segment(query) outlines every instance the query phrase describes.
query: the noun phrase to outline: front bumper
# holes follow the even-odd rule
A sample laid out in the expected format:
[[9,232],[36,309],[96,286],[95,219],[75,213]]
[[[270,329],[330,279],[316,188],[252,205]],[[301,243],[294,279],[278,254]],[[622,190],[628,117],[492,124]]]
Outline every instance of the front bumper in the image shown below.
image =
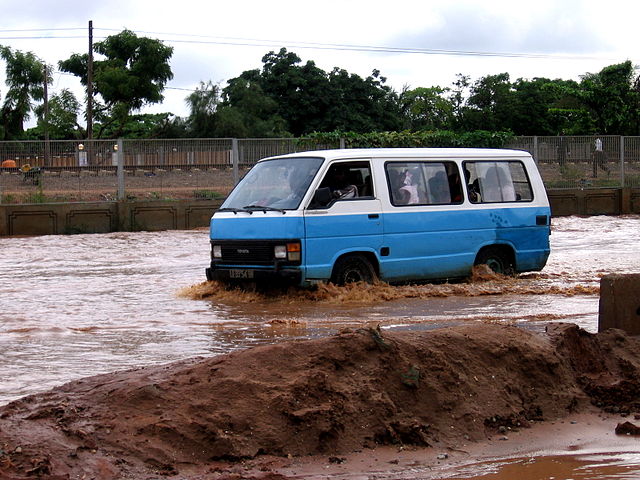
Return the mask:
[[233,266],[220,266],[212,263],[210,267],[205,269],[206,277],[209,281],[215,280],[227,283],[246,283],[253,282],[262,284],[273,283],[283,283],[295,285],[300,285],[302,281],[302,273],[299,267],[292,267],[270,268],[245,268]]

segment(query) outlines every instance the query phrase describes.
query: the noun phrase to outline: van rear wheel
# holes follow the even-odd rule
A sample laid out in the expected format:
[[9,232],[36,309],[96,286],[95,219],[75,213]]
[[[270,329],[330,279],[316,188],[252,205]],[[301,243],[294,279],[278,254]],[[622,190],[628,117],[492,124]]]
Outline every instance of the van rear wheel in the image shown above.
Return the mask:
[[377,278],[376,272],[370,261],[363,255],[357,254],[340,258],[334,266],[331,278],[331,282],[338,285],[344,285],[350,283],[363,282],[373,284]]
[[479,265],[483,264],[487,265],[490,269],[496,273],[504,275],[514,275],[514,266],[509,255],[503,248],[491,247],[483,250],[478,254],[475,265]]

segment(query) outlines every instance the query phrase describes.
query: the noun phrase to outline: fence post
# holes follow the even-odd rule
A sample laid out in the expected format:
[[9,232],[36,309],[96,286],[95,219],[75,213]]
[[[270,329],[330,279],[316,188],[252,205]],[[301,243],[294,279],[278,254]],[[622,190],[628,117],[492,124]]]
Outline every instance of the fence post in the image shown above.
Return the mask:
[[620,177],[621,187],[624,188],[625,186],[625,158],[624,154],[625,142],[625,138],[624,136],[620,136]]
[[123,201],[125,198],[125,186],[124,163],[124,158],[123,143],[122,138],[118,138],[117,143],[118,148],[117,157],[117,172],[118,188],[117,197],[118,201]]
[[536,134],[533,139],[533,158],[536,164],[538,163],[538,137]]
[[339,146],[340,149],[344,149],[346,148],[345,145],[345,140],[342,136],[340,139]]
[[237,138],[232,138],[232,151],[231,155],[233,175],[233,181],[235,186],[239,181],[239,159],[238,142]]

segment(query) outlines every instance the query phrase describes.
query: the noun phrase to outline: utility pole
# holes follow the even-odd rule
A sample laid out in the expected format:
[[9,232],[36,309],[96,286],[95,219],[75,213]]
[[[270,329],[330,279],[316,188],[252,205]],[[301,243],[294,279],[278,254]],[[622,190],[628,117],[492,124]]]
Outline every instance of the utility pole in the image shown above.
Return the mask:
[[88,140],[92,139],[93,133],[93,23],[90,19],[88,26],[89,32],[89,45],[87,69],[87,138]]
[[45,62],[44,67],[44,97],[43,101],[44,111],[44,138],[45,142],[44,163],[45,166],[50,166],[50,150],[49,127],[49,115],[48,92],[48,68]]

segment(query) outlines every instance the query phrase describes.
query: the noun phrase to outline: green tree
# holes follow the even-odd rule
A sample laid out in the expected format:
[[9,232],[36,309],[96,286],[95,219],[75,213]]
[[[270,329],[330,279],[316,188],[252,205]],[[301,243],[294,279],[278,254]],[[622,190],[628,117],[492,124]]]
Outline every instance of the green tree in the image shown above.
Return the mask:
[[459,73],[456,75],[457,79],[453,83],[453,88],[450,89],[451,93],[449,99],[453,108],[453,129],[457,131],[463,129],[463,119],[466,108],[466,102],[471,83],[470,82],[470,77]]
[[444,96],[451,90],[448,88],[437,87],[420,87],[413,89],[404,91],[400,96],[400,100],[404,114],[408,122],[408,128],[413,131],[420,130],[438,130],[451,128],[453,124],[454,105],[451,99]]
[[[100,138],[106,129],[116,136],[121,134],[130,116],[145,105],[158,103],[163,100],[163,92],[166,84],[173,76],[169,63],[174,48],[165,45],[159,40],[143,37],[139,37],[129,30],[125,30],[118,34],[110,36],[103,41],[94,44],[94,51],[104,58],[93,62],[93,80],[95,96],[95,117],[100,123],[96,136]],[[59,62],[59,69],[79,77],[84,86],[88,84],[88,54],[73,54],[70,58]]]
[[481,78],[472,85],[465,112],[463,122],[467,130],[478,130],[499,131],[511,128],[511,114],[513,110],[514,102],[513,88],[510,82],[508,72],[495,75],[489,75]]
[[8,89],[0,111],[0,139],[8,140],[22,137],[24,130],[24,123],[29,117],[34,105],[34,101],[41,101],[44,96],[44,81],[50,82],[50,78],[45,79],[45,72],[44,63],[31,52],[24,53],[7,47],[0,46],[0,57],[6,62],[6,82]]
[[215,121],[215,116],[217,108],[221,101],[219,93],[219,86],[210,81],[205,84],[202,80],[194,92],[187,96],[186,102],[190,110],[190,114],[187,121],[190,136],[197,138],[210,137],[214,137]]
[[320,118],[321,122],[316,130],[321,131],[346,130],[363,133],[375,131],[396,130],[402,128],[402,120],[399,96],[389,87],[385,84],[386,78],[380,75],[379,70],[373,70],[372,74],[364,79],[356,74],[350,74],[344,69],[335,68],[332,72],[328,74],[329,88],[325,95],[326,113]]
[[217,136],[226,137],[280,137],[291,136],[286,129],[286,122],[278,113],[278,105],[275,100],[265,94],[257,81],[239,77],[228,82],[228,86],[223,91],[223,101],[216,115],[215,132]]
[[638,127],[640,123],[640,97],[635,69],[630,60],[623,63],[607,66],[596,74],[588,73],[582,76],[577,93],[579,98],[593,115],[597,133],[601,134],[624,135],[636,135],[640,133]]
[[40,139],[44,138],[45,127],[48,131],[50,139],[77,139],[85,137],[85,131],[78,123],[78,115],[80,108],[80,103],[72,92],[67,89],[63,89],[57,94],[52,96],[48,102],[48,120],[44,119],[44,104],[39,105],[35,110],[38,119],[37,126],[29,130],[30,135]]
[[547,135],[570,134],[581,134],[586,127],[581,112],[581,106],[574,94],[577,82],[557,79],[537,78],[530,80],[520,78],[513,83],[513,104],[510,122],[510,129],[519,135]]
[[[138,114],[130,115],[124,125],[118,125],[112,124],[104,128],[104,138],[110,138],[120,137],[132,139],[137,138],[182,138],[186,136],[187,128],[184,120],[170,113],[166,112],[165,113],[149,114]],[[111,129],[117,128],[116,131]]]
[[[227,95],[219,116],[228,126],[233,122],[238,126],[243,124],[242,117],[247,108],[252,111],[263,111],[256,117],[266,120],[269,115],[274,115],[268,123],[269,131],[275,131],[273,121],[284,119],[285,125],[281,130],[286,130],[297,137],[315,131],[331,131],[337,129],[360,131],[376,131],[394,129],[401,127],[401,118],[397,94],[385,84],[386,80],[376,69],[366,79],[337,68],[328,73],[319,68],[311,61],[301,65],[301,59],[294,53],[283,48],[277,53],[271,51],[262,58],[263,69],[245,71],[237,78],[229,81],[229,87],[225,88]],[[272,113],[265,97],[273,101],[276,110]],[[237,88],[240,94],[231,91]],[[256,101],[260,108],[256,109]]]
[[287,121],[288,127],[292,134],[298,136],[319,129],[320,122],[326,111],[327,101],[325,95],[328,89],[328,80],[325,72],[316,66],[312,60],[303,65],[299,65],[302,60],[294,53],[282,48],[277,54],[271,51],[262,58],[263,66],[259,81],[259,85],[264,93],[276,102],[278,115]]

